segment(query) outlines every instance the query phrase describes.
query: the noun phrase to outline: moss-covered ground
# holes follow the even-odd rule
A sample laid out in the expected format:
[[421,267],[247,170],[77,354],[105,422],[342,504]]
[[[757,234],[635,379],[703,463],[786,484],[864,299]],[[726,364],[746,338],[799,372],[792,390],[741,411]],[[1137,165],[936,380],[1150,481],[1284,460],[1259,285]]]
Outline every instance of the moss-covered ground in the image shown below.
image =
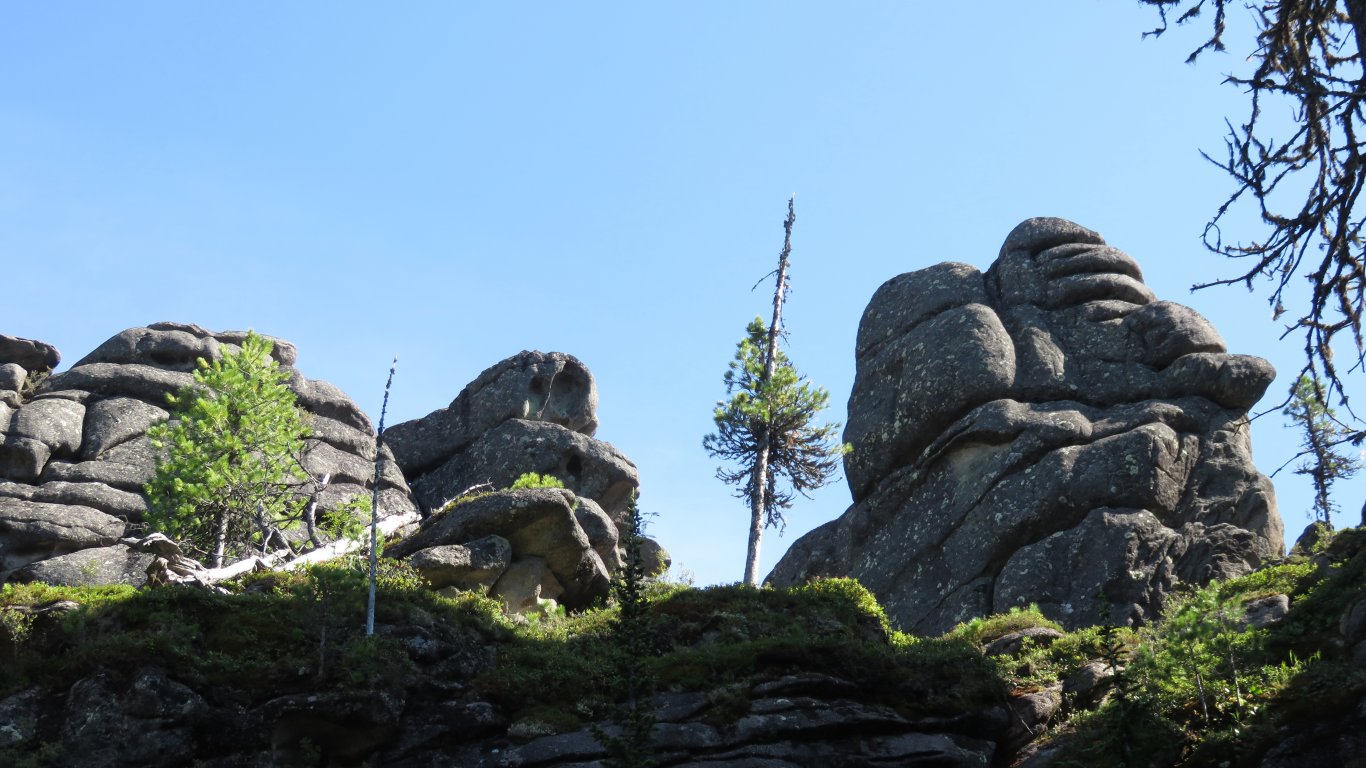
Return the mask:
[[[1058,766],[1249,765],[1273,743],[1278,726],[1337,713],[1366,694],[1366,670],[1353,664],[1336,631],[1340,615],[1366,591],[1366,530],[1348,530],[1312,552],[1241,578],[1171,598],[1158,625],[1107,637],[1100,628],[1081,629],[1047,645],[1029,644],[1016,657],[985,657],[981,646],[1013,630],[1051,624],[1034,609],[969,621],[939,638],[916,638],[893,630],[873,597],[853,580],[830,579],[787,590],[656,582],[649,590],[649,622],[655,642],[650,667],[659,690],[708,692],[718,722],[744,713],[750,683],[792,674],[825,673],[857,683],[862,700],[891,706],[908,717],[957,713],[1019,693],[1053,688],[1109,649],[1125,659],[1120,689],[1099,706],[1068,696],[1045,739],[1065,746]],[[619,688],[620,651],[611,638],[618,611],[608,605],[567,616],[509,617],[491,600],[471,593],[455,600],[426,591],[412,572],[390,562],[379,581],[376,639],[363,637],[365,581],[358,561],[293,573],[258,573],[228,585],[226,595],[195,587],[166,588],[7,586],[0,593],[0,698],[37,684],[56,693],[97,670],[126,675],[154,661],[219,705],[251,707],[278,695],[352,687],[417,686],[432,669],[401,642],[407,627],[454,647],[496,647],[496,660],[464,679],[467,697],[490,701],[514,722],[536,723],[540,732],[574,730],[587,720],[605,717]],[[1243,631],[1236,626],[1246,601],[1277,593],[1291,595],[1291,613],[1273,628]]]

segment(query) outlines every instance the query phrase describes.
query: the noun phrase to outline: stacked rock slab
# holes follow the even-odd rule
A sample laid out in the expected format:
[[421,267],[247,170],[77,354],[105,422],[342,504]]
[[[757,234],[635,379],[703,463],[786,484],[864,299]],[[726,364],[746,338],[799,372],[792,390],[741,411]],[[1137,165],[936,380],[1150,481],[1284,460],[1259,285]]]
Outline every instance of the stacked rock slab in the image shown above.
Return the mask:
[[590,372],[578,359],[564,353],[522,352],[489,368],[466,386],[449,406],[386,430],[385,439],[424,513],[435,512],[469,488],[486,483],[495,489],[507,488],[522,475],[530,472],[557,477],[580,501],[591,500],[623,531],[627,501],[639,484],[636,466],[612,445],[592,438],[598,426],[596,385]]
[[[154,476],[155,456],[145,431],[153,423],[167,418],[166,396],[193,382],[192,373],[199,359],[216,360],[239,349],[246,332],[213,333],[197,326],[165,322],[120,332],[66,371],[45,378],[27,401],[0,405],[0,580],[40,580],[56,583],[142,583],[151,555],[132,551],[119,541],[129,524],[141,523],[148,508],[141,488]],[[368,492],[373,477],[375,431],[369,419],[349,397],[328,382],[308,380],[294,366],[298,351],[287,341],[275,339],[274,358],[291,375],[288,384],[301,408],[311,415],[312,434],[303,457],[304,467],[316,477],[331,475],[331,482],[317,500],[324,513]],[[416,510],[401,472],[386,448],[381,464],[380,509],[385,516]],[[39,342],[12,345],[10,337],[0,337],[0,371],[8,367],[12,347],[30,355],[51,350],[41,361],[57,362],[56,350]]]
[[618,539],[616,527],[596,503],[559,487],[500,491],[464,501],[425,519],[418,532],[386,549],[386,555],[406,559],[434,589],[488,587],[490,595],[503,601],[510,613],[525,613],[543,608],[545,601],[555,601],[569,608],[580,608],[608,595],[609,567],[616,567]]
[[798,539],[768,578],[773,585],[792,585],[822,575],[855,577],[876,594],[901,628],[923,634],[941,633],[963,620],[1033,603],[1069,629],[1108,620],[1131,626],[1150,619],[1176,581],[1200,583],[1243,575],[1282,551],[1283,530],[1271,482],[1252,465],[1247,414],[1274,378],[1274,368],[1261,358],[1227,354],[1224,342],[1207,320],[1187,307],[1155,299],[1133,257],[1105,244],[1101,235],[1062,219],[1036,217],[1014,228],[986,275],[963,263],[945,263],[892,278],[877,291],[861,319],[856,349],[857,373],[849,404],[845,469],[855,503],[840,517]]

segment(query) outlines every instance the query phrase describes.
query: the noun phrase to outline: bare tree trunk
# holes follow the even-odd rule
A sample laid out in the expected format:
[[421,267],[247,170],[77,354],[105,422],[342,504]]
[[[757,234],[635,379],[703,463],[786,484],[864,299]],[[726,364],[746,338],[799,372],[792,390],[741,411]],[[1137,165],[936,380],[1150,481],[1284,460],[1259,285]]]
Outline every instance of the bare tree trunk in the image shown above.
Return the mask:
[[309,539],[315,549],[323,546],[317,536],[316,527],[316,512],[318,504],[318,498],[328,485],[331,478],[331,473],[325,473],[316,486],[307,508],[305,520]]
[[[758,573],[762,535],[766,520],[770,436],[766,428],[760,438],[751,485],[751,522],[744,582],[755,587],[759,585]],[[784,222],[785,239],[777,272],[773,317],[769,332],[764,371],[760,386],[765,387],[773,375],[776,365],[777,344],[787,278],[786,273],[790,251],[790,236],[795,219],[794,210],[795,196],[789,200],[788,215]]]
[[754,468],[753,487],[751,494],[751,517],[745,573],[745,583],[757,587],[760,579],[758,573],[759,567],[761,541],[764,525],[764,515],[765,511],[764,500],[766,487],[768,450],[767,433],[761,443]]
[[226,543],[229,526],[229,514],[227,509],[220,509],[220,515],[216,537],[214,555],[214,568],[221,568],[225,557]]
[[374,474],[372,496],[372,515],[370,531],[369,577],[366,630],[366,636],[373,635],[375,616],[378,532],[380,478],[382,461],[383,435],[389,395],[398,359],[396,354],[386,383],[380,419],[376,435]]

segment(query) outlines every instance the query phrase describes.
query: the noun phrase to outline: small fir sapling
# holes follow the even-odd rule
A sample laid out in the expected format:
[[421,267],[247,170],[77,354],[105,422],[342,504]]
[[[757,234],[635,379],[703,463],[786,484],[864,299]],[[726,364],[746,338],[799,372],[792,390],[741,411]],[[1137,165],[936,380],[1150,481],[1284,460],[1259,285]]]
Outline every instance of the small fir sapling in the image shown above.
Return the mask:
[[1313,510],[1315,518],[1324,521],[1332,531],[1331,515],[1337,508],[1330,495],[1331,487],[1337,480],[1351,478],[1360,470],[1362,462],[1341,448],[1346,443],[1358,444],[1366,434],[1349,429],[1338,420],[1334,409],[1326,404],[1326,388],[1316,375],[1302,374],[1292,391],[1290,400],[1283,410],[1283,414],[1290,417],[1302,431],[1301,449],[1295,458],[1306,457],[1295,470],[1295,474],[1307,475],[1312,479],[1315,491]]
[[646,595],[646,567],[642,545],[644,521],[638,506],[637,494],[632,493],[628,505],[628,527],[624,543],[625,559],[612,584],[612,594],[617,600],[619,615],[612,627],[612,638],[618,649],[621,703],[613,707],[611,720],[620,730],[620,736],[612,736],[595,724],[591,728],[592,735],[607,751],[611,768],[650,768],[656,764],[651,757],[655,744],[653,732],[657,719],[651,702],[657,684],[646,659],[651,655],[651,632]]

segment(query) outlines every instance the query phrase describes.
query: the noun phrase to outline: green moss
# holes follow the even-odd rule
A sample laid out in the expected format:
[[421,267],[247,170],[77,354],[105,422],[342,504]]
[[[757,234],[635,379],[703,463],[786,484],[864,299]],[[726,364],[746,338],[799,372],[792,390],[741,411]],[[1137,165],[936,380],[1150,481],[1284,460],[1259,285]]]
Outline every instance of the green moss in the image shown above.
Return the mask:
[[[359,578],[331,579],[335,591],[321,607],[317,589],[333,575],[359,573],[344,566],[315,567],[311,571],[253,575],[229,586],[242,592],[226,595],[196,587],[173,586],[137,591],[129,587],[54,587],[37,584],[7,586],[0,594],[0,607],[23,606],[38,609],[64,600],[78,604],[73,611],[40,615],[13,662],[0,665],[0,697],[35,683],[56,691],[100,668],[126,673],[147,662],[162,662],[176,675],[246,700],[315,685],[363,685],[387,675],[402,677],[409,670],[406,656],[392,641],[363,641],[365,579]],[[391,562],[378,581],[377,622],[391,624],[438,624],[452,629],[473,627],[491,637],[509,632],[495,602],[473,595],[450,601],[418,587],[414,575]],[[328,623],[334,660],[323,680],[298,670],[316,671],[318,660],[318,628]]]
[[977,645],[983,645],[1012,632],[1035,627],[1046,627],[1061,631],[1062,626],[1046,618],[1035,604],[1026,608],[1014,607],[1007,613],[975,618],[959,625],[949,632],[947,636],[958,638]]

